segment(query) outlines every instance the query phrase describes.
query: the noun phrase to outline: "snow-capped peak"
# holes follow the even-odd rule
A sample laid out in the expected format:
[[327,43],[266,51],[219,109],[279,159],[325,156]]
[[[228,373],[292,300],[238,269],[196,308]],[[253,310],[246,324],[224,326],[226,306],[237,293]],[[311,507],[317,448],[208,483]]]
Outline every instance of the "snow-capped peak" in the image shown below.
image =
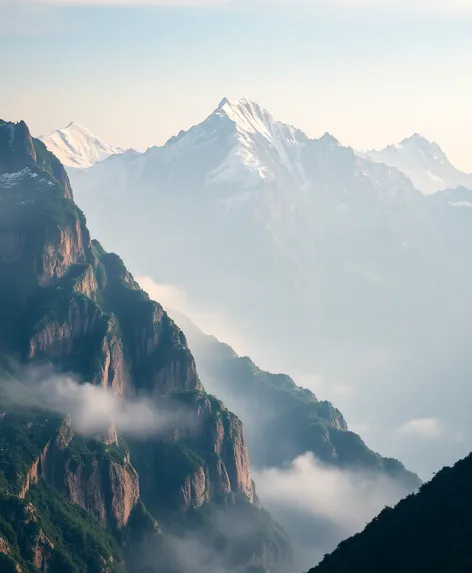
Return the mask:
[[124,152],[121,148],[112,146],[102,141],[85,127],[75,122],[71,122],[65,128],[57,130],[46,136],[40,136],[40,140],[44,142],[48,149],[57,156],[60,161],[67,167],[86,168],[115,154]]
[[404,139],[399,143],[388,145],[384,150],[373,150],[368,153],[379,154],[384,153],[389,150],[398,154],[402,153],[411,157],[415,155],[419,157],[423,160],[430,158],[434,160],[449,163],[447,156],[437,143],[430,141],[423,136],[415,132],[414,134]]
[[325,132],[319,139],[318,141],[324,144],[332,146],[339,146],[341,145],[339,141],[331,134],[329,132]]
[[424,153],[431,156],[434,159],[449,162],[446,155],[437,143],[430,141],[423,136],[415,132],[413,135],[403,140],[394,147],[398,148],[402,147],[416,153]]
[[[228,155],[223,163],[208,174],[207,182],[220,182],[238,179],[245,182],[245,188],[249,187],[261,181],[275,180],[277,176],[274,170],[283,170],[303,188],[307,185],[305,175],[299,160],[302,148],[307,138],[302,132],[289,125],[276,121],[270,113],[258,104],[245,98],[234,100],[223,98],[218,107],[201,126],[208,122],[220,124],[224,126],[223,132],[229,139]],[[227,129],[229,120],[231,128]]]
[[85,132],[90,133],[85,127],[80,124],[76,122],[73,121],[69,123],[64,129],[73,129]]
[[287,137],[292,138],[297,134],[303,133],[292,126],[276,121],[270,113],[258,104],[250,100],[243,98],[236,100],[230,100],[224,97],[210,118],[217,117],[229,119],[235,125],[238,132],[245,134],[259,134],[267,138],[279,137]]
[[418,133],[414,133],[413,135],[396,144],[389,145],[381,150],[374,150],[367,152],[366,156],[371,160],[380,163],[384,163],[391,167],[397,168],[404,172],[412,181],[416,188],[426,194],[431,194],[449,187],[456,187],[460,185],[472,186],[472,176],[461,172],[452,165],[444,152],[438,144],[430,141]]
[[409,144],[416,145],[430,145],[431,143],[423,136],[416,132],[417,133],[415,133],[409,137],[405,138],[400,144],[401,145],[405,145]]
[[[257,187],[262,181],[274,181],[277,177],[276,172],[283,170],[286,176],[297,179],[299,186],[306,187],[306,181],[300,162],[300,155],[307,138],[302,132],[293,127],[275,120],[270,113],[257,104],[247,99],[231,100],[223,98],[216,109],[202,122],[169,139],[164,147],[165,153],[161,153],[161,148],[150,149],[149,154],[155,158],[159,156],[166,164],[198,151],[201,156],[201,165],[208,163],[208,170],[204,176],[208,184],[232,182],[242,183],[244,189]],[[209,158],[218,158],[216,164]]]
[[265,130],[268,122],[274,122],[273,117],[265,110],[261,108],[258,104],[243,98],[235,101],[231,101],[224,97],[214,114],[224,114],[238,125],[248,131],[256,131]]

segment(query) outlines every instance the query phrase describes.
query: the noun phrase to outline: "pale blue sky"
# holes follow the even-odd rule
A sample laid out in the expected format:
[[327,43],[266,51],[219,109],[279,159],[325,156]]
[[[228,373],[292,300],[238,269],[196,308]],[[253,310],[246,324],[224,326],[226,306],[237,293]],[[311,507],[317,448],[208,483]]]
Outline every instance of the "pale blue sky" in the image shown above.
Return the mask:
[[[230,0],[205,6],[175,6],[182,2],[110,0],[0,0],[0,78],[0,117],[12,120],[26,119],[36,136],[75,121],[82,123],[106,141],[125,147],[143,148],[164,142],[169,136],[203,119],[216,107],[223,96],[252,98],[270,111],[276,118],[293,124],[315,137],[329,130],[343,143],[359,148],[379,147],[417,132],[437,141],[459,167],[472,171],[472,0],[354,0]],[[138,5],[170,3],[173,6]]]

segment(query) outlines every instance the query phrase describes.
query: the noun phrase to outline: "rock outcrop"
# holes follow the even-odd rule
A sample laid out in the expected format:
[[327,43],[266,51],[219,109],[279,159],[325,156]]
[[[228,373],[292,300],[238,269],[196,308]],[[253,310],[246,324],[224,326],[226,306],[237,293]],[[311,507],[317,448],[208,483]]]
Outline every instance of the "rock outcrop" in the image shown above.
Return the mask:
[[[32,418],[27,433],[7,403],[5,419],[21,447],[0,454],[8,459],[9,475],[0,472],[0,490],[35,507],[45,507],[43,500],[61,496],[54,506],[72,504],[81,511],[79,520],[93,519],[105,532],[112,533],[130,560],[130,545],[142,544],[150,530],[153,545],[160,526],[179,537],[190,533],[213,554],[223,568],[252,566],[256,562],[271,572],[291,558],[291,548],[285,533],[258,504],[249,472],[249,459],[242,424],[221,402],[205,393],[184,335],[159,304],[148,299],[118,256],[106,253],[97,241],[91,241],[83,215],[74,203],[69,182],[61,164],[37,141],[32,139],[25,125],[0,122],[0,354],[14,359],[16,365],[52,364],[57,371],[72,372],[77,378],[106,388],[121,400],[139,397],[174,414],[176,419],[165,431],[145,438],[121,436],[119,421],[100,436],[85,436],[78,434],[70,417],[26,411],[21,415]],[[223,552],[215,516],[221,511],[230,519],[242,520],[269,533],[260,536],[247,555],[235,549],[242,541],[229,526]],[[69,549],[68,538],[51,539],[50,546],[40,534],[29,544],[38,550],[21,557],[41,570]],[[82,558],[104,572],[121,567],[119,554],[100,538],[94,554],[84,550]],[[161,573],[159,559],[150,570]],[[183,564],[176,571],[187,571]]]
[[124,528],[128,523],[131,513],[140,500],[138,474],[131,464],[127,453],[122,452],[119,447],[103,444],[98,440],[85,441],[74,432],[69,418],[60,427],[54,440],[47,448],[41,459],[40,473],[43,478],[74,503],[94,514],[104,526],[117,530]]

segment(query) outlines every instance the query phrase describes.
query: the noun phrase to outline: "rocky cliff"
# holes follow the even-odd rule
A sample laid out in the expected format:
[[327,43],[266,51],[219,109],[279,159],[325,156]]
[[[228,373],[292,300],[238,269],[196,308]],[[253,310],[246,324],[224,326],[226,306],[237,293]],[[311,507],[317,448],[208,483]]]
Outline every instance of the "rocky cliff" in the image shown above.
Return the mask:
[[[273,571],[290,559],[291,548],[284,532],[259,505],[249,473],[249,460],[242,424],[222,403],[205,393],[185,337],[158,303],[152,301],[139,287],[118,256],[106,253],[99,243],[91,240],[84,216],[74,203],[70,183],[62,166],[40,141],[33,139],[24,123],[14,124],[0,121],[0,356],[3,372],[22,382],[22,368],[48,363],[58,372],[67,372],[112,392],[120,400],[140,397],[169,411],[185,408],[186,418],[160,434],[142,438],[122,436],[119,427],[110,427],[106,435],[87,437],[78,433],[72,420],[31,404],[19,407],[7,392],[1,395],[2,448],[0,454],[0,493],[6,503],[14,503],[20,513],[30,505],[51,531],[49,537],[38,529],[35,542],[22,543],[19,535],[26,520],[14,517],[0,522],[0,537],[4,538],[4,556],[22,570],[77,571],[160,571],[166,562],[167,570],[186,571],[189,566],[179,558],[153,554],[152,565],[144,565],[132,550],[139,545],[142,556],[163,545],[161,528],[175,539],[189,539],[206,553],[205,567],[216,560],[222,569],[255,567]],[[57,529],[48,508],[53,499],[63,527]],[[71,521],[79,538],[75,550],[72,546]]]
[[257,467],[277,466],[282,467],[304,453],[311,452],[321,461],[334,466],[362,471],[379,472],[395,479],[408,491],[416,489],[421,483],[418,477],[403,466],[398,460],[384,457],[368,448],[360,436],[350,430],[341,412],[329,402],[320,400],[309,390],[298,386],[288,375],[266,372],[257,367],[250,358],[238,356],[229,346],[202,332],[185,315],[174,313],[175,320],[185,329],[200,370],[204,376],[209,389],[220,396],[242,419],[246,428],[252,463]]

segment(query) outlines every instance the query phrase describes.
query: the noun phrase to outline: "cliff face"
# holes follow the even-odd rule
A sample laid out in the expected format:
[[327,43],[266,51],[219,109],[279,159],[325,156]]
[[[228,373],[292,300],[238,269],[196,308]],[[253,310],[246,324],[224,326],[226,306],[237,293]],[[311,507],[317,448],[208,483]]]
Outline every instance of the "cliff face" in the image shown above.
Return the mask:
[[[69,500],[94,514],[102,524],[114,530],[126,527],[132,511],[140,501],[138,474],[129,461],[129,456],[119,448],[93,441],[85,443],[73,431],[70,420],[66,419],[59,429],[53,441],[48,443],[38,460],[33,465],[33,474],[38,482],[38,464],[41,477],[66,496]],[[115,458],[110,457],[113,453]]]
[[[72,372],[83,380],[107,388],[121,398],[145,397],[161,407],[185,409],[186,419],[161,434],[144,439],[128,438],[129,451],[120,434],[120,428],[110,427],[106,435],[91,439],[78,434],[71,419],[49,414],[22,413],[31,417],[26,435],[9,402],[4,403],[5,415],[0,422],[11,430],[6,474],[0,462],[0,491],[32,504],[34,495],[57,495],[83,510],[123,545],[128,564],[133,562],[131,545],[143,543],[137,529],[151,529],[153,539],[159,533],[155,518],[178,537],[190,533],[202,544],[220,556],[223,567],[259,565],[271,570],[290,558],[291,550],[285,534],[257,504],[249,471],[249,458],[241,422],[218,401],[204,392],[186,338],[164,311],[141,290],[118,256],[106,253],[98,243],[90,239],[84,216],[74,203],[69,182],[61,164],[38,142],[32,139],[25,125],[0,122],[0,355],[20,364],[52,363],[57,370]],[[252,524],[262,522],[273,531],[252,544],[251,556],[238,554],[231,534],[226,535],[225,551],[220,555],[214,515],[221,511]],[[98,550],[102,570],[114,570],[124,565],[106,544]],[[19,556],[41,570],[39,553],[46,555],[50,550],[38,551],[38,556]],[[59,536],[56,545],[68,544]],[[150,570],[159,571],[158,563]],[[113,566],[108,559],[114,554]]]
[[204,376],[209,389],[222,397],[228,406],[241,416],[246,427],[252,464],[261,467],[273,466],[281,467],[307,452],[312,452],[320,461],[336,466],[355,470],[381,472],[397,480],[408,490],[412,491],[420,485],[419,478],[403,466],[397,459],[385,458],[368,448],[360,436],[350,430],[341,412],[329,402],[319,400],[310,390],[299,387],[288,375],[274,374],[261,370],[249,358],[238,356],[230,347],[214,338],[203,333],[184,316],[176,314],[176,318],[188,335],[201,372]]
[[240,496],[252,503],[254,499],[253,485],[250,477],[248,452],[241,422],[216,399],[206,395],[203,391],[181,393],[177,400],[192,413],[190,423],[185,427],[175,428],[166,442],[150,439],[131,444],[132,458],[141,477],[141,494],[148,508],[158,513],[160,508],[167,515],[199,508],[207,502],[231,499],[235,496]]

